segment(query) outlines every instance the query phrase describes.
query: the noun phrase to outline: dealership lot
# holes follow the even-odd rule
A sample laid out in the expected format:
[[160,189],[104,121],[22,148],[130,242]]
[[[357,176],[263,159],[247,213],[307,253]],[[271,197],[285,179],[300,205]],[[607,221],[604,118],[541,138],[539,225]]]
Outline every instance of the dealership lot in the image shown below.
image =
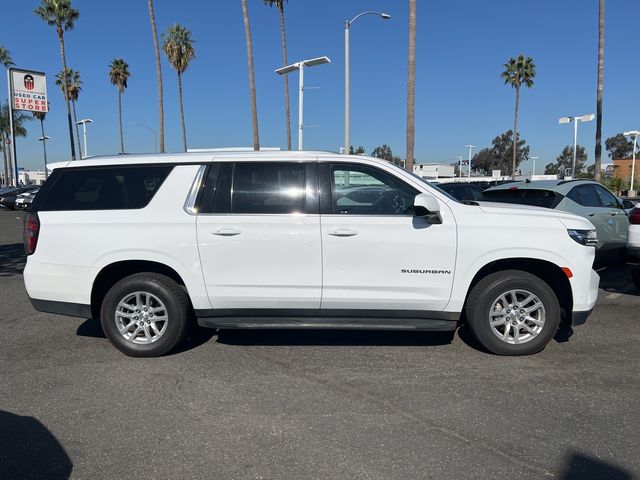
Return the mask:
[[541,354],[528,357],[497,357],[480,351],[466,333],[310,332],[221,332],[196,330],[181,350],[163,358],[135,359],[121,355],[103,336],[98,321],[63,317],[35,312],[27,300],[20,273],[24,264],[18,212],[0,212],[0,477],[13,478],[386,478],[498,478],[625,479],[640,478],[640,374],[640,292],[633,289],[625,266],[603,268],[599,301],[593,316],[571,336],[564,330]]

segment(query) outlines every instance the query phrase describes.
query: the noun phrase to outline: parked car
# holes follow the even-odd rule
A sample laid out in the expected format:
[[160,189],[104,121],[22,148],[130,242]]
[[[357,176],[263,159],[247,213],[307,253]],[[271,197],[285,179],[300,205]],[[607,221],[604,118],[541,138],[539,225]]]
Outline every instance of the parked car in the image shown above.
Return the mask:
[[[552,339],[563,317],[572,325],[584,324],[596,302],[600,277],[592,270],[597,232],[587,219],[565,212],[498,204],[466,205],[384,159],[319,152],[217,152],[99,158],[58,165],[33,202],[31,212],[25,216],[24,243],[28,255],[23,279],[33,306],[40,311],[99,319],[107,337],[120,351],[133,356],[156,356],[169,352],[184,338],[192,317],[202,326],[216,328],[344,328],[390,330],[454,330],[464,321],[483,347],[502,356],[537,353]],[[371,196],[372,185],[381,191]]]
[[632,198],[619,198],[619,200],[622,205],[622,207],[628,215],[629,215],[638,203],[638,199],[636,198],[630,199]]
[[636,288],[640,291],[640,206],[636,206],[630,213],[629,218],[630,223],[628,232],[627,255],[627,263],[630,267],[633,280]]
[[17,195],[15,203],[15,209],[26,210],[30,208],[34,198],[37,193],[38,193],[39,189],[35,189],[35,190]]
[[469,183],[446,183],[438,185],[438,187],[455,198],[460,201],[480,201],[484,199],[483,194],[483,189],[475,184]]
[[18,187],[0,194],[0,206],[7,209],[14,210],[16,201],[18,197],[18,195],[36,190],[39,187],[30,186],[25,187]]
[[607,189],[597,182],[589,180],[542,180],[496,186],[484,191],[485,200],[493,202],[501,202],[535,206],[570,212],[584,217],[595,225],[598,234],[597,257],[602,258],[611,257],[623,259],[626,246],[629,221],[625,211],[616,197]]

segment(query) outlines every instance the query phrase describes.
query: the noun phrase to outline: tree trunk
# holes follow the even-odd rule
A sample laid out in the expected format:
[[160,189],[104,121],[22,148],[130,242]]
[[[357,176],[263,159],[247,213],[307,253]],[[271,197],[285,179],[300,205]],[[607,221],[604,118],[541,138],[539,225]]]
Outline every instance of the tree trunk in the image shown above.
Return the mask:
[[163,89],[162,76],[160,52],[153,4],[153,0],[148,0],[148,5],[154,46],[157,76],[158,102],[159,126],[159,149],[160,153],[165,153],[164,134],[164,120],[163,97]]
[[122,118],[122,90],[118,88],[118,116],[119,120],[120,140],[120,146],[121,154],[125,154],[124,145],[123,133]]
[[415,127],[415,57],[416,35],[416,0],[409,0],[409,37],[408,60],[407,100],[407,114],[406,137],[407,144],[406,149],[406,156],[405,169],[411,172],[413,171],[414,157]]
[[183,96],[182,87],[181,74],[178,70],[177,74],[178,78],[178,86],[179,102],[180,116],[182,132],[183,146],[184,152],[188,151],[187,150],[187,142],[185,122],[184,118],[183,103]]
[[254,74],[253,55],[252,43],[248,11],[247,0],[241,0],[245,30],[245,34],[247,49],[247,57],[250,88],[251,108],[252,121],[253,139],[253,146],[254,150],[260,150],[259,139],[258,124],[256,100],[256,94]]
[[78,150],[80,158],[81,159],[83,158],[83,154],[79,132],[79,127],[77,122],[76,104],[75,100],[70,101],[72,102],[73,117],[76,133],[76,137],[78,144]]
[[517,152],[518,138],[518,125],[519,103],[519,99],[520,87],[519,85],[515,87],[516,92],[515,103],[514,125],[513,138],[513,148],[512,171],[512,180],[516,179]]
[[68,89],[67,67],[66,60],[65,50],[64,37],[62,29],[59,26],[57,30],[60,44],[60,50],[63,67],[64,90],[64,94],[67,114],[68,120],[68,125],[70,141],[71,155],[71,160],[76,160],[75,146],[74,143],[72,122]]
[[[291,151],[291,137],[290,114],[290,109],[289,86],[288,75],[283,75],[284,84],[285,100],[286,133],[287,143],[287,149]],[[287,54],[284,11],[284,2],[282,2],[279,10],[280,14],[281,39],[283,55],[283,66],[288,65]]]
[[597,103],[596,134],[594,179],[600,182],[601,172],[602,137],[603,91],[604,56],[605,15],[605,0],[599,0],[599,30],[598,53],[597,86]]

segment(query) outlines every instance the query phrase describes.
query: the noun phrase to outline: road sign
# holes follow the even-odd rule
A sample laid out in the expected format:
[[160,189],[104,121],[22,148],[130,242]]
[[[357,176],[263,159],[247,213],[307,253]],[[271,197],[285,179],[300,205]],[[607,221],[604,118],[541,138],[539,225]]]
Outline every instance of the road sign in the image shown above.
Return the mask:
[[10,95],[13,110],[23,110],[39,112],[48,112],[46,84],[46,77],[44,73],[17,69],[10,69]]
[[501,170],[492,170],[492,178],[495,179],[500,179],[501,177]]

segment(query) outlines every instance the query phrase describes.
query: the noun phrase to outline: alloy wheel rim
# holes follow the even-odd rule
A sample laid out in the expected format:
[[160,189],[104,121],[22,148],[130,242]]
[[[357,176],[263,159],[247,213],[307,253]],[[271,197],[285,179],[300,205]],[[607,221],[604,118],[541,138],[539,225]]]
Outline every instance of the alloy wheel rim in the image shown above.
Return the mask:
[[527,343],[537,337],[544,328],[546,317],[546,311],[543,303],[538,296],[527,290],[521,289],[513,289],[499,295],[491,304],[489,311],[489,324],[492,331],[503,342],[514,345]]
[[115,322],[119,332],[124,339],[135,344],[146,345],[156,342],[165,334],[168,324],[168,312],[163,302],[156,296],[148,292],[138,291],[126,295],[117,304],[115,315]]

